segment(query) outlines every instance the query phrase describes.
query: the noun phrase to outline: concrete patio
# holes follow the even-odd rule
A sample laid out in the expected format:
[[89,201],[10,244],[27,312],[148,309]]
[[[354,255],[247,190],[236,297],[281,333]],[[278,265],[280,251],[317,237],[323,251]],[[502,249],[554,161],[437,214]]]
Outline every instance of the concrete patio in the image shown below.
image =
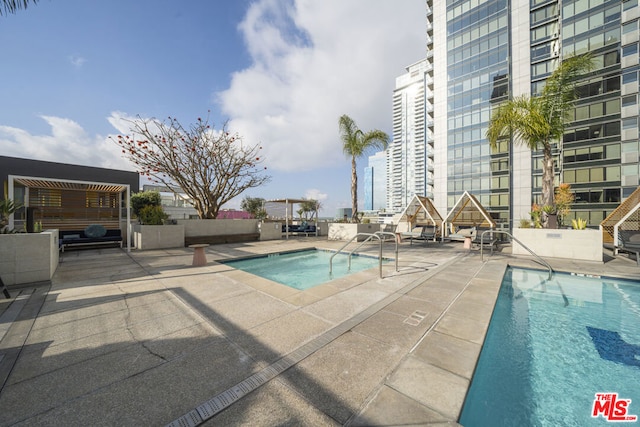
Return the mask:
[[[498,252],[481,260],[478,250],[466,251],[457,243],[400,244],[398,273],[390,262],[384,265],[382,280],[376,267],[302,292],[237,270],[215,260],[305,248],[336,249],[344,244],[320,238],[298,238],[290,240],[209,246],[206,267],[191,267],[193,252],[189,248],[126,253],[118,248],[65,252],[51,283],[13,290],[11,299],[0,300],[0,425],[106,425],[267,425],[456,425],[507,264],[542,268],[528,259]],[[606,256],[604,264],[549,259],[554,269],[637,279],[640,272],[633,259]],[[385,244],[385,256],[393,255],[393,243]],[[377,253],[376,245],[366,250]]]

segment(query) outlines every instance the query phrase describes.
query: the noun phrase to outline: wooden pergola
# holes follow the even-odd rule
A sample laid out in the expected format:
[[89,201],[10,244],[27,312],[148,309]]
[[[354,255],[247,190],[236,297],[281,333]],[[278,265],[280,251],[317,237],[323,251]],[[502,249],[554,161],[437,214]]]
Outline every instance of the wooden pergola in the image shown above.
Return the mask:
[[446,233],[450,231],[447,224],[453,225],[457,227],[461,226],[468,227],[475,227],[493,229],[496,227],[496,223],[491,216],[480,203],[475,196],[465,191],[448,214],[443,221],[444,225],[442,228],[442,238],[446,237]]
[[640,231],[640,186],[599,224],[603,234],[603,243],[613,243],[615,251],[619,247],[620,243],[619,234],[620,230],[633,231]]
[[[109,229],[120,229],[122,221],[126,219],[127,251],[130,251],[131,240],[130,205],[130,186],[125,184],[71,180],[63,179],[9,175],[8,198],[14,200],[15,184],[25,187],[24,208],[34,213],[34,220],[42,224],[43,229],[75,230],[82,229],[91,224],[100,224]],[[122,215],[121,202],[123,192],[126,215]],[[14,229],[15,223],[13,214],[9,219],[9,227]]]
[[441,227],[443,220],[441,216],[429,198],[422,196],[414,195],[414,196],[401,213],[399,221],[407,221],[409,229],[407,230],[409,233],[414,225],[432,225],[437,228]]
[[[279,199],[267,200],[266,203],[277,203],[285,205],[285,214],[284,218],[285,222],[285,235],[287,240],[289,237],[289,226],[293,219],[293,205],[308,202],[308,199],[285,198],[283,199]],[[317,208],[315,212],[316,224],[316,229],[315,234],[318,235],[318,228],[317,223],[318,217],[318,213]]]

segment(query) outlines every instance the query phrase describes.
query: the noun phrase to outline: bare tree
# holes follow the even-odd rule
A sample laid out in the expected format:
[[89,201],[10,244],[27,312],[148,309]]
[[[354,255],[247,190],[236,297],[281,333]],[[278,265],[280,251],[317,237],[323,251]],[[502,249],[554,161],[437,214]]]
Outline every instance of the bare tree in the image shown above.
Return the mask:
[[205,219],[214,219],[223,205],[247,189],[260,186],[269,181],[270,177],[262,174],[267,167],[260,167],[262,160],[259,154],[262,146],[245,144],[240,136],[229,132],[226,123],[219,132],[209,125],[209,117],[205,120],[200,118],[186,129],[176,118],[169,117],[167,121],[152,119],[147,120],[140,118],[131,122],[132,136],[118,136],[112,139],[121,146],[124,156],[136,165],[140,173],[156,182],[164,185],[176,194],[181,190],[190,197],[200,218]]

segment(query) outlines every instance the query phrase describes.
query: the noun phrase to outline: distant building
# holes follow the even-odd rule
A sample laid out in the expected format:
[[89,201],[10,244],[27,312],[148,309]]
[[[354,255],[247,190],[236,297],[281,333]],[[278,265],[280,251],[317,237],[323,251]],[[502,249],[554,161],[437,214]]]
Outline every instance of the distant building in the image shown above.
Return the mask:
[[392,211],[400,212],[415,195],[433,198],[434,190],[433,132],[430,127],[433,123],[433,93],[431,87],[433,80],[429,73],[433,70],[429,57],[407,67],[407,73],[396,78],[396,87],[393,94],[393,129],[392,140],[386,151],[387,167],[386,208]]
[[163,186],[144,184],[143,187],[143,191],[156,191],[160,193],[161,199],[161,204],[164,211],[169,217],[169,219],[194,219],[199,217],[193,205],[189,196],[181,191],[181,189],[177,189],[177,194],[168,187]]
[[368,165],[364,171],[364,211],[378,211],[386,209],[387,199],[387,178],[386,153],[382,151],[373,155],[368,158]]
[[334,218],[338,220],[351,219],[352,213],[352,208],[339,208],[337,209],[336,218]]

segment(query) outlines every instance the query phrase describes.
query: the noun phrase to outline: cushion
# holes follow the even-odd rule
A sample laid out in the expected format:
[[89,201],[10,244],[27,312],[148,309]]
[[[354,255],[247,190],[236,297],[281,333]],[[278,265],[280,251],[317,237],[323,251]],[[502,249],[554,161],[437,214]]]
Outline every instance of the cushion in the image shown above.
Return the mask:
[[76,239],[80,238],[80,234],[65,234],[64,236],[63,234],[63,239]]
[[636,233],[634,234],[633,234],[629,237],[628,242],[633,243],[640,243],[640,233]]
[[85,236],[89,237],[90,238],[94,238],[103,237],[106,233],[107,229],[103,226],[98,224],[92,224],[88,226],[87,226],[84,231]]

